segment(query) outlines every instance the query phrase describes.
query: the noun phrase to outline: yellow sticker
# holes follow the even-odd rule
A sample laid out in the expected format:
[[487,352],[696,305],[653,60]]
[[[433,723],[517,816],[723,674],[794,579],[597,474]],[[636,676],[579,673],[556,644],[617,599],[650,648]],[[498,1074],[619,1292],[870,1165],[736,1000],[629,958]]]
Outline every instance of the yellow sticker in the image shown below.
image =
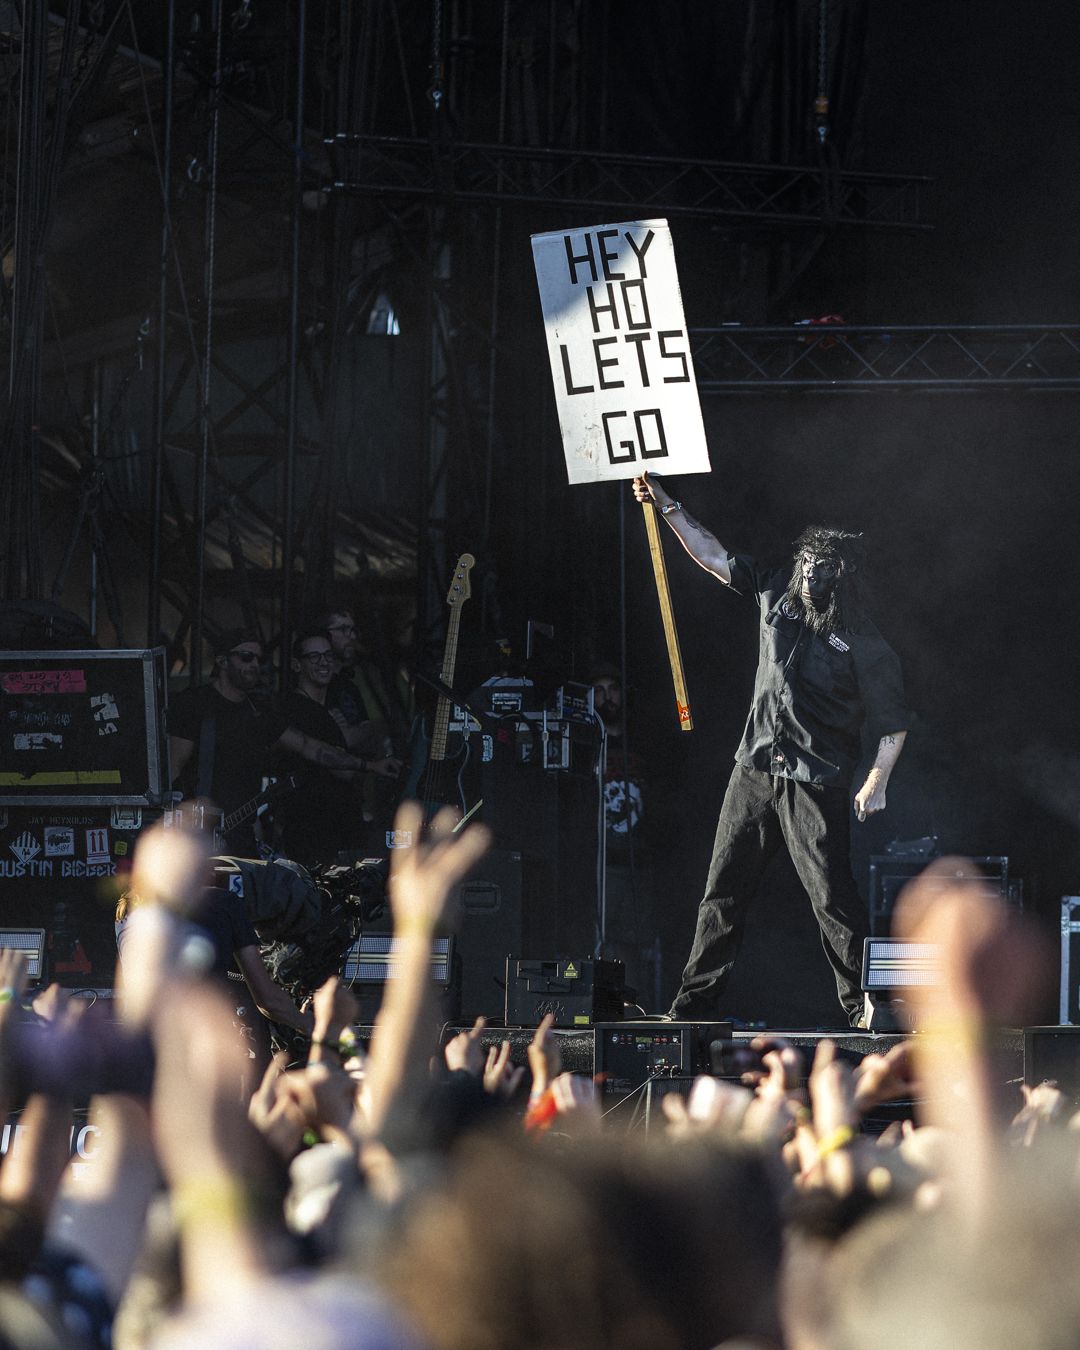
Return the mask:
[[16,787],[21,786],[51,786],[114,783],[121,783],[121,771],[115,770],[37,772],[29,775],[7,772],[0,773],[0,786]]

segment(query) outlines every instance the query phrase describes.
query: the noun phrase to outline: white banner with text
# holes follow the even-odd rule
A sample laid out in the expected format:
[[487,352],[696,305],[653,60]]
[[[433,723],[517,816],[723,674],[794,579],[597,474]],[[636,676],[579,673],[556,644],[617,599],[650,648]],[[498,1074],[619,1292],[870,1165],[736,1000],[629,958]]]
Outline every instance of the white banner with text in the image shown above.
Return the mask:
[[535,234],[532,242],[569,482],[573,484],[633,478],[645,470],[658,474],[710,472],[710,467],[670,231],[666,220],[649,220]]

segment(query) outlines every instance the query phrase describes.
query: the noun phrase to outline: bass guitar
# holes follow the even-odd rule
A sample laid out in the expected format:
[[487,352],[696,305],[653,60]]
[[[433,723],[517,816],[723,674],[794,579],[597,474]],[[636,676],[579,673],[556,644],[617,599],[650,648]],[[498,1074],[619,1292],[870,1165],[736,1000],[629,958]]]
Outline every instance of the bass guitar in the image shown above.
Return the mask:
[[[451,773],[456,768],[460,778],[462,751],[448,756],[448,736],[452,699],[439,694],[430,739],[421,718],[414,723],[409,771],[402,797],[418,799],[430,808],[453,801],[465,812],[467,807],[460,784],[451,785]],[[439,680],[444,687],[452,687],[455,675],[462,608],[471,595],[471,571],[475,564],[473,555],[463,552],[456,565],[447,596],[450,612]]]

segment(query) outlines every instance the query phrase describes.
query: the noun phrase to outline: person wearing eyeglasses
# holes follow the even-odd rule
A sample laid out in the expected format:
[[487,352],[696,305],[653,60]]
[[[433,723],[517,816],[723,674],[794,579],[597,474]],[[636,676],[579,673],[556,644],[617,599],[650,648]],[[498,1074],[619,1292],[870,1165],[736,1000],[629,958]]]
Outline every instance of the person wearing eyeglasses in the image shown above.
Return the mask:
[[[170,699],[167,715],[172,783],[185,797],[212,801],[228,818],[257,800],[275,751],[288,751],[307,763],[348,774],[369,772],[395,778],[400,766],[388,757],[370,761],[345,750],[337,734],[331,743],[294,725],[262,684],[263,645],[258,634],[245,628],[224,631],[215,645],[214,674],[206,685],[181,692]],[[260,839],[255,815],[226,832],[225,848],[236,856],[258,856]]]
[[[275,756],[278,774],[295,776],[299,784],[297,790],[281,800],[275,811],[279,849],[288,857],[309,867],[330,861],[342,850],[359,847],[363,833],[362,804],[356,777],[309,762],[292,751],[282,750]],[[293,643],[291,665],[295,685],[282,704],[289,722],[308,736],[345,750],[346,745],[343,731],[327,706],[327,693],[334,675],[334,654],[328,631],[314,626],[301,630]]]

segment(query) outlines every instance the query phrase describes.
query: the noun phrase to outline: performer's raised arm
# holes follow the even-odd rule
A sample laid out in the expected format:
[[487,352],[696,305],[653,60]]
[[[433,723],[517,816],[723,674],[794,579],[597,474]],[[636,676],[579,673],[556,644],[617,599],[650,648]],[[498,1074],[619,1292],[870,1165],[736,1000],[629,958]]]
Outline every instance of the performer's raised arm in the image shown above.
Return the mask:
[[634,495],[639,502],[651,502],[660,513],[689,555],[703,568],[729,586],[732,580],[728,552],[713,535],[691,516],[679,502],[669,496],[657,480],[645,472],[633,481]]

